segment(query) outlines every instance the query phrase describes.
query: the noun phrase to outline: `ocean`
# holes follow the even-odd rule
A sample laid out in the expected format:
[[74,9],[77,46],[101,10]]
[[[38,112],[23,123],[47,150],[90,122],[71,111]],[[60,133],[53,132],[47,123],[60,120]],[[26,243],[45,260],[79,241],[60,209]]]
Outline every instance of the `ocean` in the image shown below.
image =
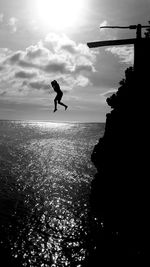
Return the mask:
[[91,161],[91,154],[94,147],[104,132],[105,123],[64,123],[44,122],[22,121],[0,121],[0,249],[6,261],[14,261],[16,266],[37,266],[46,267],[71,266],[82,267],[86,261],[88,253],[90,225],[89,222],[90,206],[89,202],[90,190],[90,185],[96,171],[94,166]]

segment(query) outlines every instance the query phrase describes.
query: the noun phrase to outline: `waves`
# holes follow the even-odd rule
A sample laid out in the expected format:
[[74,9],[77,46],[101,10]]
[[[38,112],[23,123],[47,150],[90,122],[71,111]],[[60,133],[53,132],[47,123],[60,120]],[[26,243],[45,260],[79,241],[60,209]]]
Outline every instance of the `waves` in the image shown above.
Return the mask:
[[104,125],[95,123],[76,124],[72,123],[24,122],[4,121],[0,123],[0,176],[1,190],[0,198],[2,205],[0,211],[0,217],[2,222],[0,230],[2,234],[1,243],[6,249],[11,251],[11,256],[21,262],[21,266],[48,266],[72,266],[78,262],[79,267],[86,259],[88,243],[89,220],[88,222],[90,183],[95,173],[95,169],[91,162],[90,158],[93,147],[98,140],[100,131],[103,133]]

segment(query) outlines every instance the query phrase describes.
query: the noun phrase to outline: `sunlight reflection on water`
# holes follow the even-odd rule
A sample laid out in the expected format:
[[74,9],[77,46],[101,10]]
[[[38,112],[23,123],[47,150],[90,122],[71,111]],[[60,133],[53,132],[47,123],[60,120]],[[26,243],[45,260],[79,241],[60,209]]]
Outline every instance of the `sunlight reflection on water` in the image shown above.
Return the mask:
[[[75,125],[72,123],[53,122],[43,122],[45,121],[39,122],[31,121],[27,124],[31,126],[29,127],[35,127],[40,129],[38,130],[44,130],[57,129],[59,132],[60,128],[62,130],[67,130],[73,126]],[[24,124],[26,127],[27,122],[26,122],[22,123],[22,125]]]
[[90,158],[93,147],[99,138],[100,124],[72,124],[62,123],[34,122],[27,123],[27,122],[20,123],[19,123],[4,126],[10,129],[5,130],[9,136],[5,149],[9,149],[9,153],[11,153],[10,148],[11,143],[12,155],[9,162],[14,163],[9,166],[10,170],[11,178],[15,180],[15,194],[14,207],[11,222],[7,230],[11,244],[12,252],[15,258],[23,257],[22,266],[77,266],[81,266],[85,259],[88,247],[88,239],[89,223],[88,219],[89,203],[90,183],[95,172],[94,166],[92,164]]

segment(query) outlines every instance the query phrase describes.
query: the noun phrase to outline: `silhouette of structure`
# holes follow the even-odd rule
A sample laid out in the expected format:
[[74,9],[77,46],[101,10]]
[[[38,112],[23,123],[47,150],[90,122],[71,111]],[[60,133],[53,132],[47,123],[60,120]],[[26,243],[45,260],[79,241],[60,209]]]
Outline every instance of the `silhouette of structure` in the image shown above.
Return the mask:
[[[149,98],[147,97],[149,85],[149,73],[148,64],[150,61],[150,53],[149,49],[150,39],[149,27],[143,39],[140,33],[142,26],[136,25],[137,37],[134,41],[135,49],[135,54],[134,67],[128,68],[125,72],[125,76],[121,81],[117,92],[106,100],[108,104],[111,108],[111,112],[106,115],[105,131],[103,136],[96,145],[91,156],[91,160],[97,168],[97,172],[91,184],[91,234],[92,246],[88,266],[96,266],[97,261],[102,266],[109,266],[108,263],[117,266],[145,266],[146,262],[149,262],[149,248],[150,230],[149,207],[150,200],[149,193],[149,164],[148,160],[149,128],[148,124],[149,120],[148,112]],[[121,41],[106,41],[101,45],[113,45],[117,42]],[[90,43],[89,47],[98,47],[99,43],[95,44]]]
[[126,29],[136,29],[136,38],[129,39],[113,40],[103,41],[91,42],[87,43],[87,44],[89,48],[93,48],[105,46],[127,45],[129,45],[134,44],[134,68],[136,71],[140,71],[141,67],[141,63],[143,63],[147,54],[148,52],[149,54],[150,39],[142,38],[142,29],[145,28],[150,28],[150,25],[147,25],[143,26],[140,24],[136,25],[132,25],[123,27],[117,26],[104,26],[99,28],[110,28],[115,29],[113,28]]

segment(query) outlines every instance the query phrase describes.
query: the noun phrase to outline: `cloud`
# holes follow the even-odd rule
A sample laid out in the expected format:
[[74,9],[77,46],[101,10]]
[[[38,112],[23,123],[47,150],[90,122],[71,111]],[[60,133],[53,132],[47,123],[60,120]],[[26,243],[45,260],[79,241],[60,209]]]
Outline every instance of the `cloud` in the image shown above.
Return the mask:
[[71,57],[75,59],[73,60],[78,60],[82,57],[88,61],[93,61],[97,52],[92,51],[84,44],[76,44],[76,42],[75,42],[67,37],[67,36],[63,34],[59,35],[53,34],[55,33],[51,33],[47,35],[44,41],[44,46],[51,49],[56,53],[60,54],[58,55],[65,54],[68,58]]
[[[69,90],[75,86],[79,86],[84,87],[89,83],[89,74],[96,71],[94,66],[96,59],[96,52],[91,50],[84,44],[78,44],[63,34],[59,35],[55,34],[48,34],[45,39],[40,41],[36,44],[28,47],[24,50],[19,50],[14,52],[10,51],[1,52],[2,54],[1,66],[6,68],[13,78],[15,77],[16,80],[15,85],[16,85],[18,81],[20,87],[20,79],[22,79],[22,85],[29,86],[30,89],[40,89],[47,90],[47,85],[51,79],[58,79],[58,81],[71,81],[69,86]],[[30,83],[26,82],[28,78],[31,80]],[[33,80],[37,76],[37,80]]]
[[133,64],[134,50],[133,45],[132,47],[130,46],[121,46],[117,47],[113,46],[115,47],[107,48],[106,50],[119,57],[121,62],[123,62],[127,64]]
[[19,71],[15,73],[15,77],[18,78],[25,79],[29,79],[34,77],[38,74],[31,72]]
[[76,85],[83,87],[87,86],[89,83],[89,79],[81,75],[80,75],[77,80],[76,83]]
[[0,64],[0,71],[4,70],[4,66],[1,66]]
[[94,71],[95,52],[89,50],[89,48],[82,44],[77,45],[77,44],[68,38],[63,35],[58,37],[55,33],[47,36],[47,37],[42,43],[42,41],[33,46],[28,47],[25,51],[18,51],[8,57],[6,61],[12,64],[15,64],[23,68],[37,69],[44,72],[49,73],[73,74],[79,73],[83,71],[89,72],[90,71]]
[[111,96],[118,91],[115,89],[111,89],[113,90],[108,90],[108,91],[101,94],[101,96],[105,97],[106,98]]
[[15,64],[19,62],[21,58],[23,53],[20,51],[16,51],[18,52],[12,53],[6,58],[6,63],[9,62],[12,64]]
[[8,22],[9,27],[10,27],[12,32],[15,33],[17,31],[17,27],[18,19],[14,17],[11,17]]
[[51,50],[49,50],[43,46],[43,42],[39,41],[41,42],[39,42],[35,45],[32,45],[27,48],[26,49],[25,54],[26,52],[26,56],[28,60],[32,60],[38,58],[45,58],[49,57],[50,51]]
[[2,97],[6,95],[8,93],[6,91],[2,91],[1,93],[0,91],[0,96]]
[[9,53],[11,53],[9,49],[5,48],[0,48],[0,63],[2,63],[9,55]]
[[63,92],[69,92],[73,89],[78,89],[82,87],[87,88],[91,83],[90,81],[92,73],[96,73],[95,69],[96,55],[97,52],[90,50],[85,44],[77,43],[70,39],[66,35],[60,34],[48,34],[46,38],[34,44],[29,46],[25,49],[13,51],[5,48],[4,49],[0,48],[0,80],[1,96],[13,101],[28,101],[29,97],[32,101],[36,97],[38,103],[43,96],[45,100],[45,94],[50,88],[50,84],[53,79],[55,79],[59,82]]
[[94,72],[95,70],[96,69],[92,67],[94,66],[89,64],[84,63],[86,64],[82,63],[84,64],[80,64],[76,66],[75,71],[76,73],[80,72],[79,73],[83,71],[83,72],[87,72],[85,71],[90,72]]
[[6,18],[3,13],[0,13],[0,25],[2,30],[7,31],[9,30],[10,31],[13,33],[15,33],[17,31],[19,20],[15,17]]
[[46,65],[42,66],[41,65],[41,70],[42,70],[48,73],[59,73],[64,74],[62,73],[67,73],[71,72],[69,70],[69,65],[68,67],[65,61],[60,62],[62,61],[60,60],[57,61],[57,58],[56,61],[52,60],[49,61]]
[[2,13],[0,13],[0,23],[2,23],[4,18],[4,14]]
[[31,88],[36,89],[42,89],[46,90],[49,89],[49,84],[47,84],[43,81],[33,81],[35,82],[30,82],[29,85]]

